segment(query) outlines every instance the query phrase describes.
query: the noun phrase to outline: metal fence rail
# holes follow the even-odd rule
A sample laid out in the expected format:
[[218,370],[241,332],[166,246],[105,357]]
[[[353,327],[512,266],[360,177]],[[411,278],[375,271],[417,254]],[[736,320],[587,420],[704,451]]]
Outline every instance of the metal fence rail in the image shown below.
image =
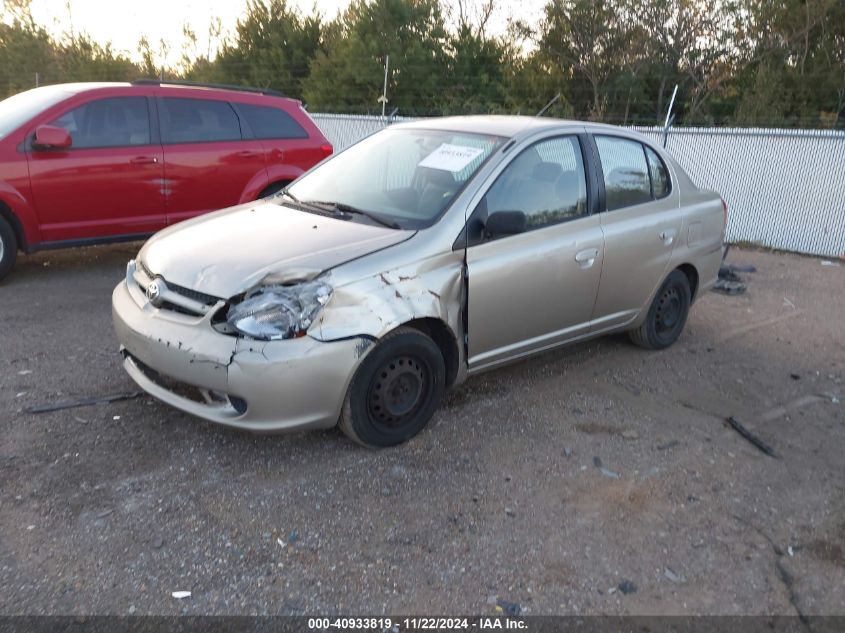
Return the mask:
[[[667,148],[699,186],[716,190],[728,201],[730,210],[727,237],[730,242],[747,241],[770,247],[802,253],[837,257],[845,256],[845,132],[802,130],[723,128],[675,128],[670,133]],[[386,126],[389,121],[377,116],[316,114],[312,117],[338,151]],[[658,128],[635,128],[656,142],[661,142],[662,131]]]

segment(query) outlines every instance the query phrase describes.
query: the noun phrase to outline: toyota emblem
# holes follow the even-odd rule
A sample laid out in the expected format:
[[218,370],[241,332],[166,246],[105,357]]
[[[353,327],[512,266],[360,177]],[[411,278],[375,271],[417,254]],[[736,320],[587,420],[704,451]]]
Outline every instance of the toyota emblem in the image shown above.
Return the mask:
[[153,280],[147,287],[146,292],[146,296],[150,303],[156,306],[159,305],[162,293],[162,289],[159,282]]

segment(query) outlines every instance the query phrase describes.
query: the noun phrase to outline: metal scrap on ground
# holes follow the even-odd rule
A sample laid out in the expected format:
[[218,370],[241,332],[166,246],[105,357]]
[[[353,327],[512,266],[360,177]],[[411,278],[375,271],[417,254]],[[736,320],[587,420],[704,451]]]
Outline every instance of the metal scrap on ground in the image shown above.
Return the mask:
[[39,405],[25,409],[27,413],[43,413],[101,404],[106,404],[119,401],[134,399],[145,395],[145,393],[140,391],[130,392],[106,395],[69,401],[63,401],[51,404]]
[[779,457],[772,448],[759,438],[748,430],[748,429],[732,416],[727,418],[728,425],[759,450],[769,456],[777,459]]

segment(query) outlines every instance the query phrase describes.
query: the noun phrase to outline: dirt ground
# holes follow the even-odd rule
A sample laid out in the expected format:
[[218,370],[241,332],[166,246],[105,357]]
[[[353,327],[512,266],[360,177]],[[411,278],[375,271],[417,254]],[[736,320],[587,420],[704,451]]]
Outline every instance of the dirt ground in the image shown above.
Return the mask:
[[[728,261],[758,266],[743,297],[708,293],[695,304],[685,333],[674,347],[658,353],[635,349],[623,336],[600,339],[479,376],[450,394],[429,428],[404,447],[376,452],[355,446],[336,431],[264,438],[226,430],[178,412],[148,397],[45,414],[27,414],[26,407],[74,398],[136,390],[120,366],[110,313],[110,293],[138,246],[133,244],[24,256],[0,290],[0,608],[2,614],[383,614],[488,614],[503,600],[530,614],[844,614],[845,599],[845,265],[825,266],[816,258],[733,250]],[[778,458],[766,456],[723,422],[733,415],[777,451]],[[171,591],[192,591],[192,597],[175,601]]]

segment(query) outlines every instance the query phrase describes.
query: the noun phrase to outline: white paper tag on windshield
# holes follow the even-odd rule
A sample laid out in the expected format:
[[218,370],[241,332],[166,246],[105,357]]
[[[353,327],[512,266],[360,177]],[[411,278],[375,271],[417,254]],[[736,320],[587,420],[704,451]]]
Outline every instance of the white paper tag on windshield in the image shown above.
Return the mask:
[[419,164],[420,167],[425,167],[453,172],[459,172],[464,168],[482,153],[483,149],[444,143],[422,160]]

